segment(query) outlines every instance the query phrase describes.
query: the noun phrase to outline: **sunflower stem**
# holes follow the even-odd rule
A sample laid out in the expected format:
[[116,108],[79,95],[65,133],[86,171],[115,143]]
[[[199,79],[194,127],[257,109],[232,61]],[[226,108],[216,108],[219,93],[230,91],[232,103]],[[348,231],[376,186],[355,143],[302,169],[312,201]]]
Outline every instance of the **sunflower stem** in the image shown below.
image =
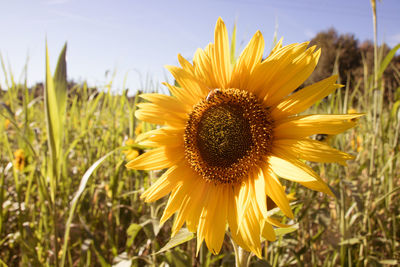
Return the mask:
[[238,267],[247,267],[250,259],[250,252],[245,251],[245,250],[235,243],[231,237],[231,241],[233,245],[235,253],[235,266]]

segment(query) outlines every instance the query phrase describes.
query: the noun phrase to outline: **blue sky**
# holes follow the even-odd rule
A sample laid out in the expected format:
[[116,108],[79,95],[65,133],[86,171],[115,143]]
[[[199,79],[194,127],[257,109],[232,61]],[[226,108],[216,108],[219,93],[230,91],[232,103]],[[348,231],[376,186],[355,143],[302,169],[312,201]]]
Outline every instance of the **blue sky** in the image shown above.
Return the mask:
[[[111,80],[111,74],[116,71],[113,86],[116,90],[122,88],[126,77],[125,87],[132,90],[153,88],[171,77],[164,68],[165,65],[176,65],[178,52],[190,59],[198,47],[204,47],[213,40],[213,30],[218,17],[222,17],[231,33],[235,20],[238,26],[237,39],[241,50],[257,30],[261,31],[266,42],[266,49],[270,48],[276,26],[279,39],[284,36],[284,44],[309,40],[318,32],[333,27],[340,33],[353,33],[360,40],[373,39],[373,33],[370,0],[250,0],[246,1],[232,0],[180,1],[130,0],[0,0],[0,53],[19,82],[24,65],[28,61],[28,84],[33,84],[44,79],[44,50],[46,36],[51,59],[51,68],[55,68],[57,57],[63,45],[67,40],[68,77],[79,82],[87,80],[90,85],[103,86]],[[378,39],[392,46],[400,42],[400,0],[384,0],[377,3],[378,13]],[[4,85],[4,75],[0,74],[0,84]]]

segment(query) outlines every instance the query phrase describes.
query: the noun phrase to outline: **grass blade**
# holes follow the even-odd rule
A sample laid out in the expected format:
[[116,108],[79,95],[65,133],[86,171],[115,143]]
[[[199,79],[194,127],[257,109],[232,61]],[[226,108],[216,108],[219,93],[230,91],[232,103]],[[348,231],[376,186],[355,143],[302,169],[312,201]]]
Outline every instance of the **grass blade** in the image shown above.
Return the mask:
[[68,219],[67,220],[65,232],[64,237],[64,242],[62,252],[61,266],[65,266],[65,259],[67,252],[68,242],[70,229],[72,221],[78,202],[78,201],[84,190],[89,179],[92,174],[99,166],[102,162],[115,152],[122,148],[118,147],[105,155],[99,159],[92,165],[89,168],[84,174],[82,177],[78,190],[76,192],[74,197],[71,202]]
[[396,53],[400,48],[400,43],[390,50],[390,51],[386,56],[380,65],[378,73],[378,77],[381,77],[388,66],[389,64],[392,60]]

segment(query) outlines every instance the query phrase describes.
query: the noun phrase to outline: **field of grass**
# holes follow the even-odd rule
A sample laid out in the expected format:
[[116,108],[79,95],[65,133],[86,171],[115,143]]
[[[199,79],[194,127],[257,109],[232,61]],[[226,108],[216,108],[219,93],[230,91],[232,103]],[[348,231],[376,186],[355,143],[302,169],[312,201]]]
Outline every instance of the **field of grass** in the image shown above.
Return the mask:
[[[131,171],[124,167],[131,153],[140,153],[147,148],[138,146],[128,140],[155,126],[135,120],[134,114],[138,96],[128,97],[126,92],[120,95],[112,94],[111,82],[101,90],[90,89],[84,84],[69,87],[66,80],[65,48],[61,53],[53,76],[48,65],[45,87],[30,91],[25,84],[16,83],[3,63],[3,79],[7,85],[0,98],[0,265],[9,266],[109,266],[118,264],[128,266],[233,266],[235,258],[232,245],[227,236],[220,255],[214,257],[204,246],[196,257],[196,240],[191,233],[181,231],[177,239],[170,241],[171,220],[161,227],[158,223],[165,205],[165,198],[149,205],[138,197],[162,172]],[[399,142],[400,120],[400,88],[392,92],[393,99],[386,99],[383,71],[389,66],[397,47],[386,58],[376,53],[376,69],[366,70],[364,80],[351,82],[310,109],[307,113],[342,114],[352,109],[366,115],[360,119],[357,127],[337,136],[317,136],[335,147],[356,156],[346,167],[334,164],[310,164],[330,186],[337,197],[332,198],[291,183],[285,183],[288,192],[296,192],[293,208],[297,230],[279,237],[277,241],[264,247],[264,261],[252,256],[251,266],[373,266],[400,265],[400,146]],[[176,246],[172,246],[183,240],[188,241]]]

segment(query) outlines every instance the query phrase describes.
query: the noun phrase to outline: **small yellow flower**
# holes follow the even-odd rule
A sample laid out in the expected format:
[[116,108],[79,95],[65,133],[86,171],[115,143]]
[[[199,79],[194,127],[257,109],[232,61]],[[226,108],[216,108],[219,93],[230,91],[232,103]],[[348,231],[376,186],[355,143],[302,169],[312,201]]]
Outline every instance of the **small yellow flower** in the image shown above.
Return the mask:
[[143,122],[140,122],[135,129],[135,136],[137,136],[141,133],[142,133],[143,126]]
[[129,138],[125,143],[127,145],[131,146],[135,144],[135,141],[133,139]]
[[14,152],[14,159],[13,164],[15,168],[21,171],[22,171],[25,165],[25,154],[23,149],[19,149]]
[[363,149],[362,144],[363,139],[362,138],[361,136],[353,136],[353,138],[351,140],[351,146],[352,150],[359,152]]
[[[131,147],[124,151],[123,151],[128,161],[130,161],[134,159],[139,155],[139,152],[136,148],[132,147]],[[129,146],[133,146],[135,143],[135,141],[133,139],[129,138],[125,143],[125,145]]]
[[[357,110],[353,108],[349,108],[351,109],[348,109],[348,114],[358,114]],[[356,122],[358,121],[358,118],[352,118],[351,121]]]
[[130,150],[125,152],[126,157],[128,161],[130,161],[134,159],[139,155],[139,151],[136,150],[136,149],[132,149]]
[[10,120],[6,119],[4,123],[4,127],[6,131],[8,129],[10,124]]
[[348,114],[354,114],[358,113],[356,109],[352,108],[349,108],[351,109],[348,109]]
[[[353,131],[350,144],[353,151],[359,152],[363,149],[362,144],[363,139],[362,138],[362,137],[358,135],[357,136],[355,131]],[[348,114],[356,114],[358,113],[356,109],[352,108],[351,107],[348,111]],[[353,118],[352,121],[357,122],[358,119],[357,118]]]

